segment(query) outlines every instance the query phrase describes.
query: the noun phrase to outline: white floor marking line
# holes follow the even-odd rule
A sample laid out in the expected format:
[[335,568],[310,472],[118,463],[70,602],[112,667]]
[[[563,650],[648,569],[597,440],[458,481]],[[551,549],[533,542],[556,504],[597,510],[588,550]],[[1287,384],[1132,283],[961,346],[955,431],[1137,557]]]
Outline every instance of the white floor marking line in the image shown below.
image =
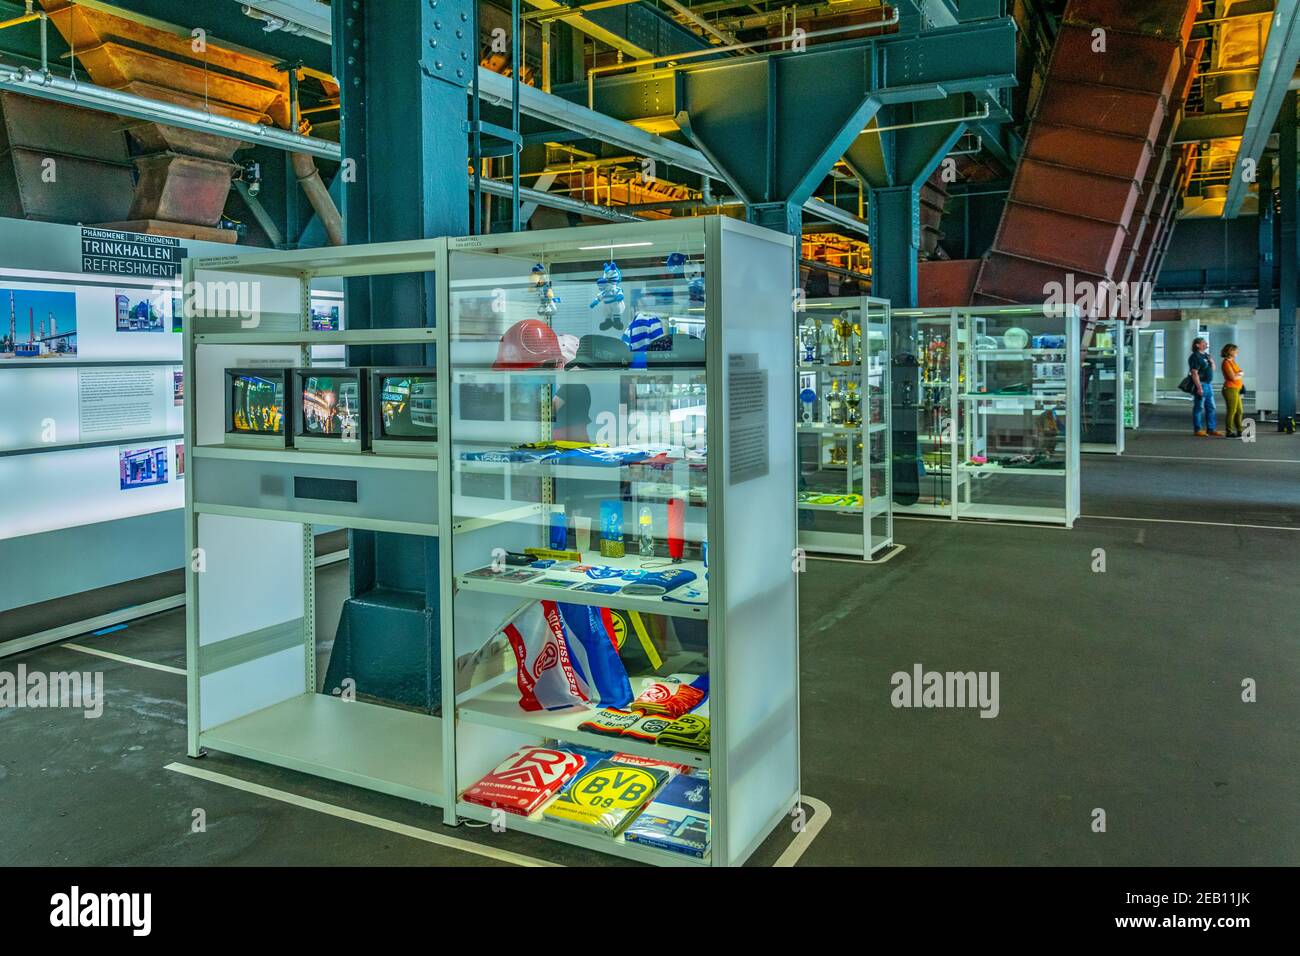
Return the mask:
[[1259,463],[1286,463],[1300,465],[1300,459],[1270,459],[1248,458],[1209,457],[1124,454],[1123,458],[1130,459],[1194,461],[1198,463],[1207,462],[1236,462]]
[[832,816],[830,806],[820,800],[805,794],[801,798],[801,802],[813,807],[814,813],[812,819],[804,830],[797,834],[790,846],[784,851],[773,865],[775,867],[793,867],[802,856]]
[[292,805],[429,843],[519,866],[532,867],[554,867],[558,864],[479,844],[305,797],[286,791],[274,789],[220,773],[174,762],[166,765],[164,769]]
[[1094,515],[1082,515],[1081,518],[1100,520],[1108,520],[1138,522],[1169,523],[1178,524],[1217,527],[1285,531],[1289,532],[1300,532],[1300,527],[1247,524],[1224,522],[1194,521],[1188,520],[1114,516]]
[[895,514],[894,519],[911,520],[950,524],[954,526],[960,525],[970,527],[976,526],[987,527],[1016,527],[1066,531],[1071,530],[1063,525],[1059,525],[1045,522],[1025,522],[1005,521],[993,519],[971,518],[956,520],[940,516],[910,515]]
[[858,564],[868,566],[873,566],[886,563],[902,551],[907,549],[905,545],[894,545],[883,557],[874,559],[867,559],[845,556],[818,554],[807,554],[808,560],[832,561],[841,563]]
[[185,669],[146,661],[121,655],[98,649],[70,643],[65,643],[60,647],[141,667],[184,676],[188,673]]

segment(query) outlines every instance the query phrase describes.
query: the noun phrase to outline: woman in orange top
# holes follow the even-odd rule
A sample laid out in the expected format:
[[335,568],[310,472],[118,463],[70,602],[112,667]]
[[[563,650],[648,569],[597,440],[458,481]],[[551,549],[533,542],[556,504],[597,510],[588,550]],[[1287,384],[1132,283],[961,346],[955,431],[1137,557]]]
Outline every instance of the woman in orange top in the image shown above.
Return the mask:
[[1244,380],[1242,371],[1235,359],[1239,348],[1234,344],[1227,344],[1222,348],[1223,396],[1226,408],[1226,431],[1229,438],[1242,437],[1243,429],[1243,416],[1242,389]]

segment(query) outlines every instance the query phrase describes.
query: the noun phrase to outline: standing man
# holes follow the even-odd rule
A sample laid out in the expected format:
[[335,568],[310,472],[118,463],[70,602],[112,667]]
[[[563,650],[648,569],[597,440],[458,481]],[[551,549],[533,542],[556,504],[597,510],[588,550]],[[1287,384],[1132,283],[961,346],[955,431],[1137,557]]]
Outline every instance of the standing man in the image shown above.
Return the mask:
[[1208,356],[1209,344],[1205,337],[1198,337],[1193,341],[1192,352],[1188,360],[1189,376],[1194,387],[1193,422],[1195,435],[1199,437],[1224,437],[1224,432],[1216,430],[1216,409],[1212,385],[1214,373],[1214,361]]

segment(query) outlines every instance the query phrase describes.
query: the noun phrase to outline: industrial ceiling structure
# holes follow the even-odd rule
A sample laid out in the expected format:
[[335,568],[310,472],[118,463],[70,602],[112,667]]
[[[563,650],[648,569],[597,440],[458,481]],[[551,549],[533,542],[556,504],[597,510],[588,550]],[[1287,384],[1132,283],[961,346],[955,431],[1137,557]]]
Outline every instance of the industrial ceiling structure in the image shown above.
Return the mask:
[[[1021,301],[1062,271],[1113,281],[1155,281],[1180,221],[1262,216],[1272,229],[1289,174],[1277,160],[1277,117],[1294,107],[1300,0],[898,0],[832,0],[787,4],[717,0],[497,0],[333,0],[216,0],[202,5],[150,0],[0,0],[1,214],[286,248],[446,231],[483,231],[726,212],[802,235],[804,263],[822,266],[808,281],[872,289],[896,302]],[[53,154],[75,171],[58,189],[34,188],[39,161]]]

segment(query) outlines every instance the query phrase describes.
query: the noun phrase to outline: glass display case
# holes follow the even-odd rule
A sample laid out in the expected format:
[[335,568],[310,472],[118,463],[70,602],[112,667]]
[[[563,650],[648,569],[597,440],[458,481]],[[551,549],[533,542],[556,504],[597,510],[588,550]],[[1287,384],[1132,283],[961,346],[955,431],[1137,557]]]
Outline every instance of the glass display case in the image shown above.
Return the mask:
[[[1070,413],[1079,388],[1078,310],[1041,307],[894,310],[892,318],[916,323],[910,350],[894,355],[894,390],[910,386],[920,390],[915,456],[899,458],[896,438],[895,513],[906,515],[930,515],[961,519],[1024,521],[1072,525],[1079,512],[1078,415]],[[910,478],[915,468],[913,488],[904,489],[903,474]],[[898,371],[914,367],[916,374],[905,378]],[[896,397],[895,407],[905,404],[906,395]]]
[[1124,336],[1123,360],[1124,366],[1123,382],[1124,408],[1124,429],[1136,429],[1140,427],[1140,414],[1142,381],[1141,328],[1136,324],[1126,322],[1123,326]]
[[896,322],[893,329],[914,328],[913,337],[894,355],[891,388],[893,410],[907,409],[906,415],[917,414],[914,430],[904,428],[896,418],[893,427],[893,509],[897,514],[951,517],[958,489],[968,478],[956,466],[960,422],[968,409],[957,399],[965,383],[967,364],[961,360],[965,347],[955,311],[950,309],[893,310],[893,319],[907,318],[907,323]]
[[964,344],[965,384],[960,398],[966,412],[959,419],[958,469],[966,478],[958,488],[955,513],[958,517],[1050,523],[1072,526],[1079,513],[1079,417],[1076,411],[1079,382],[1079,320],[1076,308],[1009,307],[964,311],[957,317]]
[[1083,336],[1081,385],[1081,450],[1088,453],[1122,454],[1124,450],[1125,431],[1124,406],[1126,391],[1125,325],[1121,320],[1091,320]]
[[808,300],[798,316],[796,333],[798,356],[796,395],[799,462],[798,497],[800,546],[809,551],[860,556],[869,560],[892,545],[892,484],[890,442],[890,309],[887,301],[865,297]]
[[[455,675],[455,733],[447,789],[456,794],[450,819],[469,818],[651,863],[740,864],[794,805],[799,792],[795,510],[772,507],[795,499],[794,344],[788,332],[794,257],[792,239],[725,217],[448,239],[450,566],[456,592],[444,620],[446,665]],[[708,796],[694,820],[693,851],[660,841],[637,824],[637,810],[671,784]],[[533,773],[536,785],[517,803],[505,798],[502,782],[517,772]]]

